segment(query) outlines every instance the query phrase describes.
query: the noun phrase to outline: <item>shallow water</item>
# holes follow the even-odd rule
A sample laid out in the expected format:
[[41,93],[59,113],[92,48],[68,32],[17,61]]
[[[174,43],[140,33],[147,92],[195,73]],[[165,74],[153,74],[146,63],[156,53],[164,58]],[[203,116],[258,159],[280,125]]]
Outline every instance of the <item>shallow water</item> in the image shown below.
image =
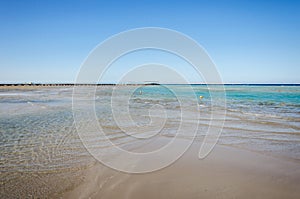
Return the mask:
[[[95,103],[95,111],[97,119],[103,130],[113,143],[125,149],[138,151],[140,146],[154,141],[161,136],[172,139],[175,135],[179,125],[182,121],[181,114],[182,106],[192,116],[195,112],[199,113],[199,119],[192,117],[185,118],[187,129],[186,135],[182,136],[182,139],[192,139],[193,135],[189,131],[188,124],[198,122],[199,126],[196,139],[202,141],[210,124],[211,111],[212,105],[209,90],[216,96],[214,103],[216,116],[216,120],[226,117],[222,133],[218,143],[241,148],[292,161],[300,162],[300,86],[253,86],[245,85],[225,86],[226,92],[226,107],[222,103],[222,87],[213,85],[210,89],[203,85],[193,85],[191,91],[187,85],[167,85],[163,86],[145,86],[135,89],[126,107],[119,106],[119,111],[128,109],[135,125],[129,124],[126,128],[133,131],[139,126],[141,127],[150,123],[154,119],[149,117],[149,109],[155,105],[161,109],[165,109],[165,114],[155,115],[158,120],[166,119],[163,127],[156,136],[143,140],[138,140],[125,134],[116,122],[111,107],[111,98],[114,86],[98,86],[93,103],[85,97],[93,94],[94,88],[83,87],[83,92],[81,96],[77,96],[81,103],[81,108],[88,104]],[[0,139],[1,157],[0,161],[1,175],[1,198],[7,197],[56,196],[81,183],[80,172],[95,163],[95,159],[87,152],[76,131],[72,109],[72,87],[13,88],[0,89]],[[91,147],[99,150],[109,147],[102,137],[87,136],[86,139]],[[122,100],[125,95],[133,88],[129,86],[118,87],[118,100]],[[77,121],[77,125],[88,125]],[[178,101],[178,96],[182,97],[182,102]],[[198,96],[204,96],[201,101]],[[194,102],[198,104],[194,108]],[[146,136],[148,132],[143,132]]]

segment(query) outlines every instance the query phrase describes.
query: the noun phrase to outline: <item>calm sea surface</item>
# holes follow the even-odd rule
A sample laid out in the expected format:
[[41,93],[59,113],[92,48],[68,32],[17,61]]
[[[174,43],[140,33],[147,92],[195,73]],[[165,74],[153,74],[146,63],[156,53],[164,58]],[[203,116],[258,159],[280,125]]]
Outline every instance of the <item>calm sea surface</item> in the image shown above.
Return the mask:
[[[10,88],[0,88],[0,140],[1,198],[10,197],[51,196],[55,197],[67,190],[72,188],[81,182],[80,173],[83,169],[95,164],[94,158],[87,152],[78,135],[75,127],[72,109],[72,87],[12,87]],[[300,86],[273,86],[229,85],[225,86],[226,94],[226,107],[221,99],[216,99],[215,105],[220,117],[225,117],[225,122],[218,144],[236,147],[291,161],[300,162]],[[178,85],[137,87],[128,103],[130,114],[136,125],[142,126],[148,124],[152,120],[149,116],[149,109],[155,105],[163,108],[167,114],[163,116],[166,122],[159,136],[171,139],[175,135],[181,120],[181,106],[188,106],[190,112],[199,111],[200,119],[190,118],[188,122],[199,122],[199,127],[196,139],[201,141],[205,135],[210,124],[211,98],[209,90],[217,94],[222,92],[221,86],[214,86],[209,89],[203,85],[192,85],[193,93],[188,93],[187,85]],[[89,91],[78,97],[82,100],[82,105],[91,103],[95,103],[95,110],[98,121],[109,138],[117,145],[126,147],[140,145],[136,139],[132,139],[124,134],[115,121],[111,108],[111,97],[114,86],[100,86],[96,89],[95,102],[85,101],[85,96],[94,94]],[[107,146],[102,137],[91,137],[89,141],[91,146],[100,150]],[[121,86],[118,95],[120,100],[130,90],[130,86]],[[180,104],[176,97],[176,93],[182,96],[186,96],[185,105]],[[195,97],[198,107],[194,108],[188,101],[191,96]],[[187,127],[186,135],[181,138],[186,139],[191,138]],[[82,89],[93,90],[84,86]],[[127,127],[134,129],[135,125]],[[172,88],[173,93],[167,88]],[[225,109],[227,115],[223,114]],[[200,100],[199,96],[204,96]]]

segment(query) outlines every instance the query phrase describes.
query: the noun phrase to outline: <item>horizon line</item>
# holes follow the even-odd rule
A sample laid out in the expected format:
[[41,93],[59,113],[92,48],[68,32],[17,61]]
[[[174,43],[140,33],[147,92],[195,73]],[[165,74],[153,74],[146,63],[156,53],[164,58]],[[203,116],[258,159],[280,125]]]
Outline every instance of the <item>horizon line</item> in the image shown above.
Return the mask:
[[97,86],[106,85],[111,86],[115,85],[117,86],[136,85],[235,85],[264,86],[300,86],[300,83],[226,83],[222,84],[218,83],[192,83],[188,84],[178,83],[163,83],[151,82],[148,82],[144,83],[0,83],[0,87],[7,86]]

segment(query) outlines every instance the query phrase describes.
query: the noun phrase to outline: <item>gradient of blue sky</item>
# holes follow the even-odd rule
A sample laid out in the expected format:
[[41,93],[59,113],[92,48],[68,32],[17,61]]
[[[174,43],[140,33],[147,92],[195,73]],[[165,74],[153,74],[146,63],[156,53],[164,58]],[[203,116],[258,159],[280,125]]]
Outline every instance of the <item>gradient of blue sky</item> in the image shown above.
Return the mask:
[[110,36],[119,32],[134,28],[151,26],[168,28],[173,29],[188,35],[194,39],[204,47],[217,65],[223,79],[227,83],[300,83],[300,1],[180,1],[157,1],[151,0],[143,1],[77,1],[73,0],[67,1],[0,1],[0,82],[26,82],[30,81],[41,82],[73,82],[81,64],[88,54],[96,45]]

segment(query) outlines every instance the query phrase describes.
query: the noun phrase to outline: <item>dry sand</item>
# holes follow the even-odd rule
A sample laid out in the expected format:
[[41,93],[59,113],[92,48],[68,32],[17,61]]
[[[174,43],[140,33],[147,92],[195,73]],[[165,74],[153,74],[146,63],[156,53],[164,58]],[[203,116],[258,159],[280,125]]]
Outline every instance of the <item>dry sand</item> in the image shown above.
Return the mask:
[[283,159],[275,158],[256,153],[230,147],[222,146],[216,146],[211,154],[203,160],[198,159],[198,150],[201,143],[194,143],[190,149],[180,159],[170,166],[158,171],[145,174],[128,174],[116,171],[108,168],[99,163],[85,171],[84,177],[84,183],[74,189],[64,194],[62,198],[128,198],[132,199],[175,198],[278,198],[300,198],[300,163],[288,161]]

